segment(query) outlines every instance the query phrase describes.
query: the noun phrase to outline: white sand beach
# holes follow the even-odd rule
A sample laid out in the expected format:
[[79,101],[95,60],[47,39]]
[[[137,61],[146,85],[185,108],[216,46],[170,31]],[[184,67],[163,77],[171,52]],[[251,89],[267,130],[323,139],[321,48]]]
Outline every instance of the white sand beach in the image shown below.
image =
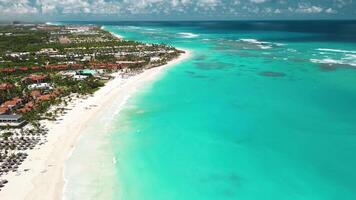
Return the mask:
[[[113,32],[110,32],[113,36],[119,39],[124,39],[124,37],[123,36]],[[105,30],[105,26],[102,26],[101,29],[104,30]]]
[[46,125],[49,129],[48,138],[48,142],[29,152],[29,156],[19,168],[18,173],[12,173],[3,177],[9,181],[9,182],[0,194],[0,200],[55,200],[63,198],[64,179],[63,174],[66,161],[75,147],[81,134],[86,134],[82,131],[98,113],[113,108],[113,104],[117,105],[117,111],[125,103],[127,99],[137,91],[148,83],[157,79],[168,67],[176,64],[190,56],[190,51],[184,50],[186,53],[164,66],[149,69],[135,76],[124,79],[119,75],[109,82],[103,87],[91,96],[86,99],[77,99],[69,105],[70,110],[56,122],[46,122]]

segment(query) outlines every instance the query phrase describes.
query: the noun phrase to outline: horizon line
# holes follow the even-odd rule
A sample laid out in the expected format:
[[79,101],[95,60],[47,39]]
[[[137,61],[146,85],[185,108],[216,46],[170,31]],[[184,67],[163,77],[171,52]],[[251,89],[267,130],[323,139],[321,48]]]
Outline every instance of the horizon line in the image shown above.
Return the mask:
[[296,21],[356,21],[356,19],[352,19],[347,18],[343,19],[281,19],[230,19],[202,20],[187,20],[183,19],[177,20],[83,20],[79,19],[75,20],[47,20],[49,21],[39,20],[30,21],[22,20],[0,20],[0,23],[12,22],[33,23],[37,23],[58,22],[235,22],[239,21],[244,22],[244,21],[249,22],[247,21],[254,22],[261,22],[263,21],[268,22],[275,21],[273,22]]

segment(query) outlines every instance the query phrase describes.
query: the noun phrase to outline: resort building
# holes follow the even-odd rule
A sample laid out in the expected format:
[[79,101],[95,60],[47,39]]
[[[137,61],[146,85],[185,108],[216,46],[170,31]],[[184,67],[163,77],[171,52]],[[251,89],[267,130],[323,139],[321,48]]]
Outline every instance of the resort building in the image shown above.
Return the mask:
[[25,119],[24,121],[21,115],[0,115],[0,127],[7,127],[16,128],[24,126],[26,123]]
[[34,90],[30,92],[30,96],[32,99],[36,99],[41,96],[41,92],[38,90]]
[[48,76],[46,75],[37,75],[34,74],[30,75],[24,78],[23,79],[24,82],[29,84],[34,83],[41,83],[46,81],[47,79],[48,81]]
[[28,86],[29,91],[30,90],[35,90],[33,89],[40,90],[51,90],[54,88],[48,83],[39,83],[37,84],[32,84]]
[[69,38],[66,36],[60,36],[58,39],[60,44],[69,44],[71,42]]
[[43,95],[37,98],[39,99],[36,100],[41,101],[48,101],[55,97],[54,95],[50,94],[45,94],[47,95]]
[[0,115],[3,115],[8,113],[10,109],[7,107],[0,107]]
[[44,48],[39,51],[35,53],[38,55],[44,54],[49,55],[58,53],[58,50],[57,49],[49,48]]
[[11,112],[12,110],[18,108],[18,106],[22,103],[22,99],[18,98],[20,97],[16,97],[12,99],[7,101],[0,105],[0,115],[7,114]]
[[0,85],[0,91],[4,91],[14,88],[14,85],[9,83],[3,83],[1,84]]
[[17,110],[18,113],[23,113],[30,112],[35,106],[34,102],[33,101],[29,101],[31,102],[26,103],[24,107]]
[[132,64],[141,64],[146,62],[143,60],[139,60],[137,61],[116,61],[117,64],[127,65]]
[[63,91],[58,89],[49,94],[46,94],[42,95],[40,91],[36,90],[31,91],[30,95],[33,100],[26,103],[22,108],[18,109],[17,108],[17,113],[26,113],[32,111],[40,102],[49,101],[59,96],[62,92]]

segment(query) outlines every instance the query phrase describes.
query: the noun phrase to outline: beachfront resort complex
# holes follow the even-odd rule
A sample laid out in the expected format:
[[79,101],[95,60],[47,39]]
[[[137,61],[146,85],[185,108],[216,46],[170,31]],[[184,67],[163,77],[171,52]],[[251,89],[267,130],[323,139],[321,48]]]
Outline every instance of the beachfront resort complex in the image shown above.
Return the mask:
[[356,0],[44,0],[0,0],[0,200],[356,200]]
[[100,26],[84,25],[65,25],[29,24],[14,23],[13,25],[0,25],[0,191],[5,190],[8,182],[7,177],[23,171],[21,164],[34,149],[39,148],[46,142],[47,128],[42,122],[47,121],[56,121],[68,111],[67,105],[74,99],[85,98],[116,77],[127,78],[149,69],[161,66],[176,58],[183,52],[169,46],[136,42],[122,39],[104,30]]

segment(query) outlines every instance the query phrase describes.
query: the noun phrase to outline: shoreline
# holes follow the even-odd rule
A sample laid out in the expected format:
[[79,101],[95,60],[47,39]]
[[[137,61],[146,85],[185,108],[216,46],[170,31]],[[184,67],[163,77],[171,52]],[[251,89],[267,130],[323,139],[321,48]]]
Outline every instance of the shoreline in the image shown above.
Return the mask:
[[105,28],[105,26],[101,26],[101,30],[109,31],[108,32],[110,33],[115,37],[122,40],[123,39],[125,38],[123,36],[107,30]]
[[117,115],[128,99],[148,83],[155,81],[168,67],[175,65],[188,58],[191,54],[190,50],[180,49],[186,52],[175,59],[162,66],[148,69],[141,73],[126,79],[121,78],[119,74],[116,74],[115,78],[97,91],[91,96],[85,99],[76,99],[68,105],[69,111],[57,121],[44,123],[49,130],[47,141],[45,144],[31,151],[28,157],[20,167],[18,173],[12,173],[4,177],[10,181],[0,194],[0,199],[10,199],[14,200],[21,199],[36,200],[61,199],[63,198],[65,182],[64,171],[66,162],[70,157],[76,145],[88,123],[101,111],[113,107],[115,103],[119,106],[114,114]]

